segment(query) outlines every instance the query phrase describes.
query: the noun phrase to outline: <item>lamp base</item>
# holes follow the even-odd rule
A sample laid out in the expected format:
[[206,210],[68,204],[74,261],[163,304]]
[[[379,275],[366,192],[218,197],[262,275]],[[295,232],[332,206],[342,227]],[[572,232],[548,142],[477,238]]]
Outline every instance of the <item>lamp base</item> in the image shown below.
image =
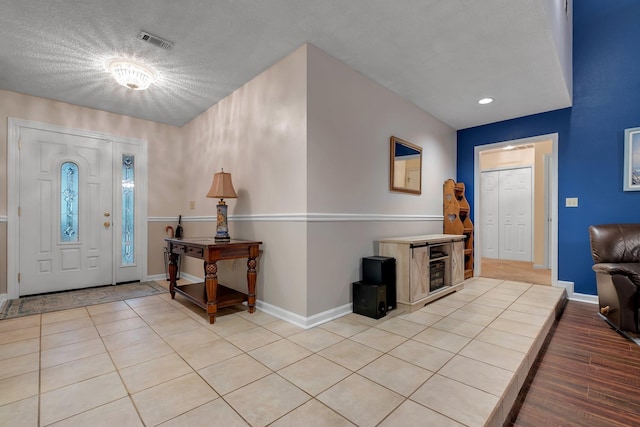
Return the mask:
[[227,214],[227,205],[221,200],[217,207],[217,223],[215,239],[216,242],[228,242],[231,240],[228,233]]

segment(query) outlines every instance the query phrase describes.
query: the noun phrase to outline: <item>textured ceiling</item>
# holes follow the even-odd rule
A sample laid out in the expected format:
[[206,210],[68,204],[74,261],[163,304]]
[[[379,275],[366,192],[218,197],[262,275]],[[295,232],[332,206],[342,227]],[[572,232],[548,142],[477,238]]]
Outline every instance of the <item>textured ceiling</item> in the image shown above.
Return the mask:
[[[306,42],[311,43],[453,127],[458,129],[570,106],[571,101],[549,20],[542,3],[553,4],[555,0],[260,0],[10,0],[2,6],[0,16],[0,88],[178,126],[185,124]],[[117,85],[105,70],[106,61],[117,56],[136,58],[157,70],[161,79],[146,91],[133,91]],[[141,29],[175,43],[174,49],[166,51],[135,38]],[[487,106],[478,106],[477,100],[488,95],[497,101]]]

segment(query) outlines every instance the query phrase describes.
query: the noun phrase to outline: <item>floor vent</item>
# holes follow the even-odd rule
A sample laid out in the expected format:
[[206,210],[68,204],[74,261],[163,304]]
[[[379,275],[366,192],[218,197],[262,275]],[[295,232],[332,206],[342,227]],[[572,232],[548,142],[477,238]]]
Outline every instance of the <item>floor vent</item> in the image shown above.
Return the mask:
[[173,47],[174,43],[160,38],[144,31],[140,31],[140,33],[136,37],[141,40],[149,43],[166,50],[170,50]]

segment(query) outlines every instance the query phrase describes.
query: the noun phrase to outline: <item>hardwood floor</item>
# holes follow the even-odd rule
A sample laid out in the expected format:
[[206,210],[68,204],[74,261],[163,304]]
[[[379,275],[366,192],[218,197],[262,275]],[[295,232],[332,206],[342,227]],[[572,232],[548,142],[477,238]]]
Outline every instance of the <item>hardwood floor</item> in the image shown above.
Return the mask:
[[640,347],[617,333],[597,315],[597,306],[592,304],[569,301],[561,318],[554,330],[549,336],[523,387],[505,426],[640,426]]
[[533,262],[512,261],[486,258],[482,258],[481,263],[481,277],[496,278],[496,279],[509,280],[545,285],[551,285],[551,271],[543,269],[533,269]]

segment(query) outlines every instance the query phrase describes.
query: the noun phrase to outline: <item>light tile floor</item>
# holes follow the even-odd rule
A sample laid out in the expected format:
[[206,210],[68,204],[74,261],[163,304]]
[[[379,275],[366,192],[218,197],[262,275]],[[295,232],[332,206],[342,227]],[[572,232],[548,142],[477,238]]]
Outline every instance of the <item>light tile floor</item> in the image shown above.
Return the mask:
[[473,278],[467,281],[464,289],[408,314],[395,310],[379,320],[351,314],[306,331],[262,312],[250,314],[242,308],[223,311],[213,326],[208,324],[204,311],[179,297],[172,301],[168,294],[8,320],[0,321],[0,425],[13,426],[258,426],[407,426],[424,425],[461,426],[502,425],[554,320],[556,307],[565,295],[563,289],[494,279]]

